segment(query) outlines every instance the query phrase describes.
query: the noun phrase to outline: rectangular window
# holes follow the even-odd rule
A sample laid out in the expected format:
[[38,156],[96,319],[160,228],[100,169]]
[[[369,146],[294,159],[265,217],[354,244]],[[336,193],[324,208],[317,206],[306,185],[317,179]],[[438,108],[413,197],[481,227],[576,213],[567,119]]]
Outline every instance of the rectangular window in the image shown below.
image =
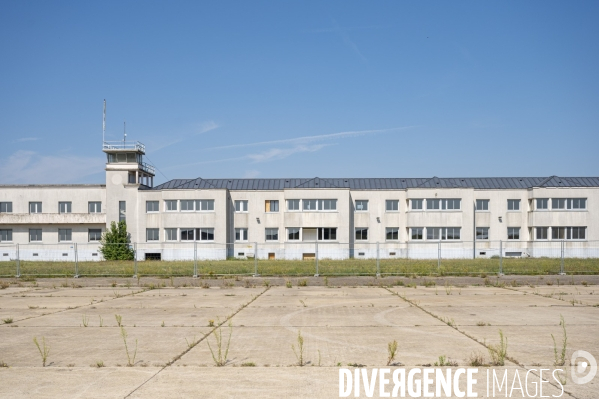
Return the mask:
[[489,209],[489,200],[485,199],[477,199],[476,202],[476,210],[479,211],[488,211]]
[[317,229],[318,233],[318,240],[324,241],[327,240],[336,240],[336,228],[319,228]]
[[88,202],[88,212],[91,213],[101,213],[101,202]]
[[246,228],[236,228],[235,231],[235,241],[247,241],[248,239],[248,229]]
[[586,209],[586,199],[584,198],[575,198],[571,199],[568,199],[568,209]]
[[453,210],[460,210],[461,208],[461,199],[443,199],[442,202],[442,209]]
[[199,228],[197,229],[196,230],[196,240],[203,241],[213,241],[214,239],[214,228]]
[[265,212],[278,212],[279,210],[279,201],[277,200],[266,200],[265,203]]
[[586,235],[586,227],[571,227],[571,234],[568,235],[567,239],[580,240],[585,239]]
[[195,207],[194,208],[195,201],[193,200],[182,200],[180,201],[181,207],[181,211],[194,211]]
[[154,213],[159,212],[159,201],[146,201],[146,212],[149,213]]
[[566,209],[566,199],[564,198],[552,198],[552,209],[558,209],[556,210],[562,209]]
[[355,210],[358,211],[368,211],[368,200],[356,200],[355,203]]
[[42,230],[40,229],[29,229],[29,241],[32,242],[38,242],[42,241]]
[[165,205],[165,211],[169,212],[173,212],[178,210],[177,204],[178,206],[178,201],[176,200],[166,200],[164,201]]
[[519,211],[520,209],[520,200],[518,199],[508,199],[507,201],[508,211]]
[[450,227],[446,228],[434,227],[429,227],[425,230],[427,230],[427,240],[459,240],[461,233],[461,227]]
[[440,208],[440,202],[442,202],[438,199],[427,199],[426,202],[427,206],[427,210],[439,210]]
[[414,210],[422,210],[423,208],[423,204],[424,200],[422,199],[412,199],[410,200],[411,204],[411,209]]
[[278,228],[266,228],[265,231],[265,237],[266,241],[278,241]]
[[236,200],[235,203],[235,212],[248,212],[248,201],[246,200]]
[[64,213],[71,213],[72,205],[72,203],[70,202],[59,202],[59,213],[63,214]]
[[431,198],[426,200],[427,206],[427,210],[461,210],[461,199],[435,199]]
[[30,202],[29,205],[29,213],[31,214],[38,213],[42,213],[42,203],[40,202]]
[[299,211],[300,209],[300,200],[298,199],[291,199],[287,200],[287,207],[289,211]]
[[395,241],[399,239],[399,228],[397,227],[389,227],[385,229],[385,236],[386,240],[393,241]]
[[327,199],[323,200],[319,200],[319,210],[326,210],[324,211],[333,210],[337,210],[336,206],[337,200],[335,199]]
[[559,240],[581,240],[586,238],[586,227],[552,227],[552,239]]
[[291,241],[296,241],[300,239],[300,229],[298,228],[289,228],[287,229],[288,235],[288,240]]
[[412,227],[414,228],[410,228],[410,236],[412,240],[423,240],[424,238],[423,231],[424,233],[424,228],[422,227]]
[[154,241],[159,241],[159,229],[155,228],[150,228],[146,229],[146,240],[147,242]]
[[508,240],[519,240],[520,238],[520,227],[508,227]]
[[548,208],[548,199],[546,198],[537,198],[536,201],[536,210],[547,210]]
[[455,227],[447,227],[449,228],[445,228],[446,232],[446,239],[449,240],[460,240],[460,238],[461,228]]
[[70,241],[72,241],[72,229],[58,229],[58,238],[59,242]]
[[1,229],[0,232],[0,242],[10,242],[13,240],[12,235],[12,229]]
[[399,209],[399,200],[386,200],[386,211],[389,212],[398,211]]
[[124,221],[126,221],[126,202],[124,201],[119,201],[119,222]]
[[536,230],[536,239],[539,240],[547,240],[548,238],[548,227],[537,227]]
[[12,202],[0,202],[0,213],[12,213]]
[[180,233],[181,241],[194,241],[195,237],[195,229],[183,228],[181,230],[180,228]]
[[100,229],[89,229],[88,232],[88,241],[91,242],[97,242],[101,240],[102,230]]
[[312,211],[318,210],[317,209],[317,203],[318,201],[314,199],[304,199],[303,201],[302,199],[303,206],[303,210]]
[[166,228],[165,231],[165,241],[177,241],[177,228]]
[[368,228],[356,228],[355,231],[355,239],[358,240],[367,240],[368,238]]
[[197,200],[195,205],[196,211],[214,211],[214,200]]
[[489,227],[476,227],[476,240],[488,240],[489,238]]

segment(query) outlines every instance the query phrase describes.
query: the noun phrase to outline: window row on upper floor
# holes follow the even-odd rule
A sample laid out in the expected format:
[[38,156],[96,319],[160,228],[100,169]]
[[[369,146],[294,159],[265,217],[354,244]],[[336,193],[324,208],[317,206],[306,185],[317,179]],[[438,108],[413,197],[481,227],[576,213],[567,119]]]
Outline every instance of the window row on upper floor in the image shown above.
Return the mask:
[[[58,213],[72,213],[72,201],[60,201],[57,205],[57,209]],[[98,201],[89,201],[88,204],[88,213],[102,213],[102,203]],[[29,206],[28,209],[30,214],[34,214],[43,213],[42,202],[29,202]],[[0,213],[13,213],[13,202],[0,202]]]

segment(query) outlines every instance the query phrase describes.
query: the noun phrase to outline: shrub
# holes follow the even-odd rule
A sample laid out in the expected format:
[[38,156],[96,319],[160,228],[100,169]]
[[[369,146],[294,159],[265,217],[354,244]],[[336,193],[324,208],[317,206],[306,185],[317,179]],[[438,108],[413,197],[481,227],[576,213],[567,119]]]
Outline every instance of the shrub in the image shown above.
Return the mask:
[[103,234],[100,243],[101,245],[99,249],[105,260],[134,260],[134,252],[130,245],[130,236],[127,232],[126,222],[122,221],[117,224],[113,221],[111,224],[110,229]]

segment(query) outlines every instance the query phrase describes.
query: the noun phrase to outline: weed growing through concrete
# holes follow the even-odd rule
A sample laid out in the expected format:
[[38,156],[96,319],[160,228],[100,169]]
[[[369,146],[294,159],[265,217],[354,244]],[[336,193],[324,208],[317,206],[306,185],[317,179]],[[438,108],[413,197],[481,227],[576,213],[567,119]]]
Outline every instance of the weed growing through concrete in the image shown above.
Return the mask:
[[387,366],[389,366],[393,364],[395,360],[397,354],[398,344],[396,340],[393,341],[388,343],[388,355]]
[[191,342],[186,339],[188,338],[185,338],[187,345],[189,349],[193,348],[193,347],[196,343],[196,337],[194,334],[193,340]]
[[555,338],[552,333],[551,335],[553,340],[554,346],[554,366],[564,366],[566,362],[567,340],[566,324],[562,315],[560,315],[560,326],[562,327],[563,335],[560,355],[558,357],[558,351]]
[[436,367],[441,367],[450,366],[454,367],[458,366],[457,362],[449,359],[444,355],[440,355],[438,359],[438,362],[435,362],[434,365]]
[[206,341],[210,350],[214,362],[217,367],[221,367],[226,365],[232,333],[232,324],[230,320],[228,324],[229,330],[229,336],[223,351],[223,346],[222,327],[218,327],[218,328],[214,330],[214,334],[216,343],[216,355],[213,350],[208,340]]
[[82,322],[84,327],[87,327],[89,322],[89,318],[88,316],[84,314],[82,317]]
[[208,327],[213,327],[215,326],[214,321],[215,320],[209,320],[208,323]]
[[104,362],[102,361],[97,361],[95,365],[95,367],[100,368],[105,367]]
[[253,362],[246,362],[241,364],[241,367],[254,367],[257,365]]
[[290,280],[286,280],[286,287],[288,288],[292,288],[292,284]]
[[304,339],[302,335],[301,334],[301,330],[298,331],[297,344],[297,351],[295,344],[292,344],[292,349],[298,361],[297,365],[301,366],[303,366],[306,364],[304,360]]
[[307,307],[307,306],[303,300],[299,300],[300,302],[303,306],[303,307]]
[[103,319],[101,315],[99,315],[99,326],[102,327],[103,327]]
[[263,283],[264,286],[266,287],[270,287],[270,281],[268,280],[264,280]]
[[122,327],[122,316],[117,314],[115,314],[115,318],[118,326],[121,327]]
[[0,289],[5,289],[9,287],[10,285],[9,283],[5,281],[1,281],[0,284]]
[[486,365],[486,361],[483,353],[479,351],[474,351],[476,352],[472,352],[467,360],[468,365],[472,367],[481,367]]
[[305,279],[303,279],[298,282],[298,286],[304,287],[308,285],[307,282],[307,280]]
[[39,352],[42,359],[42,366],[45,367],[46,365],[47,359],[49,355],[50,351],[50,349],[46,342],[45,337],[42,337],[42,342],[41,346],[37,339],[38,338],[34,336],[33,341],[38,349]]
[[3,361],[0,361],[0,368],[7,368],[9,367],[8,364]]
[[327,276],[325,276],[324,279],[324,285],[328,287],[329,285],[329,281]]
[[502,330],[499,330],[500,340],[499,344],[493,345],[488,345],[488,349],[491,360],[491,365],[496,366],[505,366],[505,359],[507,355],[507,345],[508,347],[507,338],[503,334]]
[[6,318],[2,320],[4,324],[9,324],[13,323],[13,318]]
[[165,324],[163,320],[161,326],[161,327],[165,327]]
[[450,286],[446,281],[445,283],[445,290],[447,295],[451,295],[452,290],[452,286]]
[[126,365],[130,367],[134,366],[136,357],[137,351],[138,342],[136,338],[135,343],[135,349],[132,357],[128,348],[127,339],[127,333],[123,326],[120,327],[121,331],[121,335],[123,339],[126,353],[128,360],[128,364]]

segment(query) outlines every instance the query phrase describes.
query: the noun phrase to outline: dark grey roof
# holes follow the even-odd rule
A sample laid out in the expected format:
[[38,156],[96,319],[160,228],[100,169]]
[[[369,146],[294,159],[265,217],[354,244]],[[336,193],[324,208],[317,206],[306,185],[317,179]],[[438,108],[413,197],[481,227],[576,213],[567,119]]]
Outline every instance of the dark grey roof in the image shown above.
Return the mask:
[[410,188],[463,188],[486,189],[526,189],[536,187],[599,187],[599,177],[560,177],[556,176],[544,177],[519,177],[467,178],[440,178],[435,176],[431,178],[319,178],[243,179],[175,179],[151,188],[141,188],[154,190],[177,189],[218,189],[241,190],[278,190],[287,189],[342,188],[354,190],[400,190]]

